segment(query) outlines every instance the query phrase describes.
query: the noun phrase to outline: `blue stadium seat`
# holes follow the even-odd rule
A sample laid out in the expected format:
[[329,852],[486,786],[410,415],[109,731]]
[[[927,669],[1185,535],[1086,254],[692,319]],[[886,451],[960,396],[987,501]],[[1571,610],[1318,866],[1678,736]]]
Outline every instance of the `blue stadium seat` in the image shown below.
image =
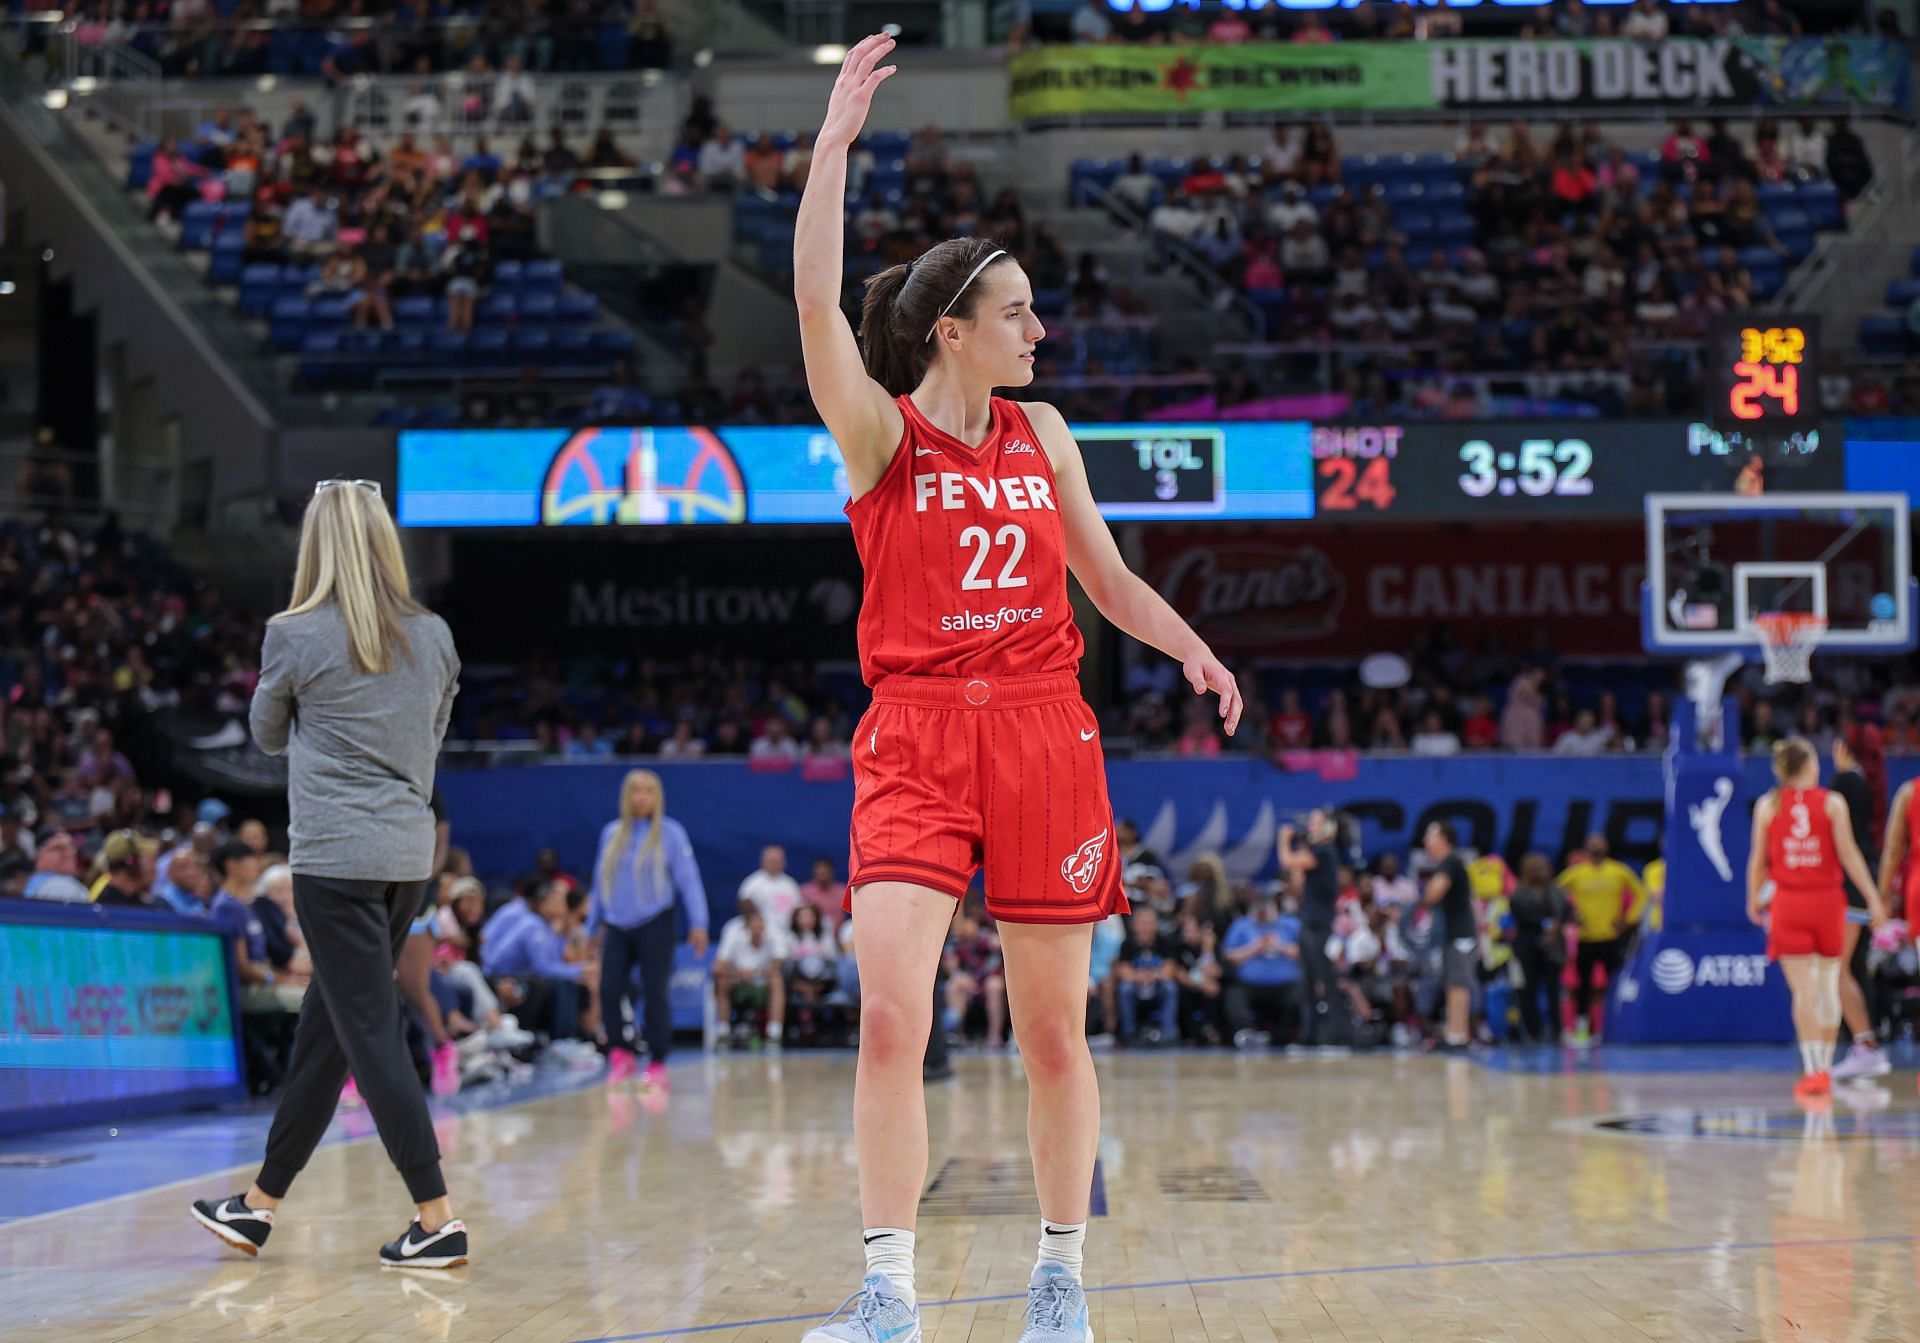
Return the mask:
[[1463,211],[1455,210],[1442,210],[1435,215],[1434,236],[1441,247],[1452,247],[1468,245],[1474,241],[1477,231],[1474,219]]
[[623,328],[606,328],[592,332],[592,348],[595,354],[607,360],[631,358],[635,344],[632,332]]
[[298,365],[298,377],[309,384],[323,385],[336,381],[340,367],[337,358],[342,348],[342,337],[338,332],[308,332],[300,342],[301,358]]
[[598,298],[591,294],[569,292],[562,295],[559,300],[557,317],[560,322],[570,325],[589,325],[598,319],[600,306]]
[[403,326],[426,326],[434,320],[434,303],[431,298],[423,296],[408,296],[392,301],[392,305],[396,324]]
[[1871,315],[1861,318],[1859,326],[1859,344],[1868,355],[1895,356],[1904,354],[1908,347],[1908,329],[1904,319],[1896,316]]
[[530,365],[543,365],[549,362],[553,344],[551,334],[544,329],[518,331],[512,334],[511,347],[517,362]]
[[481,299],[476,310],[476,323],[485,325],[504,324],[511,322],[517,314],[519,304],[513,294],[494,292],[488,294]]
[[587,362],[593,341],[593,333],[585,328],[560,327],[552,333],[552,356],[555,364],[577,364]]
[[1457,203],[1464,202],[1468,196],[1468,189],[1465,183],[1456,179],[1444,182],[1429,180],[1426,186],[1426,200],[1431,204]]
[[1809,183],[1799,192],[1796,202],[1807,214],[1815,230],[1837,230],[1845,227],[1844,209],[1837,191],[1830,182]]
[[502,260],[495,265],[491,287],[497,292],[501,291],[516,294],[522,283],[523,271],[522,263],[517,260]]
[[1814,234],[1810,228],[1776,228],[1776,235],[1781,244],[1785,247],[1792,262],[1797,263],[1805,259],[1814,248]]
[[1438,226],[1436,216],[1432,211],[1421,209],[1403,209],[1395,211],[1394,219],[1397,229],[1409,235],[1425,235],[1438,233]]
[[629,34],[624,24],[602,24],[597,29],[595,58],[598,68],[603,71],[614,71],[627,69],[630,49]]
[[181,212],[179,245],[182,250],[205,250],[211,243],[219,208],[216,203],[200,200],[187,201]]
[[144,142],[135,145],[130,152],[128,165],[127,188],[138,192],[144,190],[151,175],[152,164],[158,148],[157,142]]
[[1811,217],[1806,210],[1792,206],[1774,208],[1766,212],[1767,218],[1777,233],[1784,233],[1788,231],[1800,231],[1811,232],[1813,227]]
[[1784,287],[1786,275],[1785,268],[1777,254],[1769,252],[1766,260],[1760,263],[1746,266],[1753,283],[1753,297],[1764,300],[1773,298]]
[[1415,178],[1397,178],[1386,183],[1385,192],[1387,200],[1391,203],[1400,203],[1418,201],[1424,202],[1426,191],[1424,183]]
[[275,300],[270,313],[269,324],[272,343],[281,350],[299,349],[311,318],[311,305],[303,298],[283,297]]
[[245,239],[239,232],[234,232],[220,235],[214,242],[211,256],[209,274],[213,282],[221,284],[237,284],[241,280]]
[[1759,246],[1738,249],[1735,256],[1739,264],[1751,270],[1757,267],[1770,265],[1777,266],[1781,263],[1779,254],[1769,247]]
[[472,333],[467,349],[465,362],[471,366],[489,366],[507,363],[506,355],[510,344],[509,332],[501,328],[484,328],[476,327]]
[[1902,279],[1889,282],[1886,294],[1886,302],[1889,306],[1905,310],[1920,298],[1920,279]]
[[345,297],[331,297],[317,300],[312,304],[310,321],[313,326],[320,329],[348,324],[351,319],[351,305]]
[[1067,303],[1067,291],[1063,289],[1034,289],[1033,294],[1033,309],[1036,314],[1044,318],[1051,318],[1065,314]]
[[243,267],[239,279],[239,305],[244,316],[257,319],[264,317],[271,311],[280,283],[280,269],[279,265],[262,264]]
[[381,333],[380,347],[384,355],[399,356],[406,362],[417,362],[429,347],[428,332],[422,327],[398,327],[393,331]]
[[563,283],[563,268],[560,260],[542,259],[525,263],[521,287],[523,299],[535,291],[543,291],[557,295]]
[[559,300],[557,294],[536,292],[524,293],[519,303],[519,320],[522,327],[549,325],[557,319],[559,311]]
[[1344,194],[1344,189],[1337,185],[1316,185],[1307,189],[1306,200],[1317,209],[1324,211],[1329,205]]
[[869,133],[864,137],[867,147],[879,158],[891,155],[903,155],[911,145],[911,133],[902,131],[877,131]]
[[1756,187],[1756,195],[1763,207],[1769,209],[1773,207],[1793,203],[1798,191],[1797,185],[1792,181],[1762,182]]
[[432,358],[431,362],[438,364],[448,364],[457,363],[465,353],[469,344],[469,334],[440,328],[429,332],[427,339],[427,348]]
[[1147,171],[1169,187],[1175,186],[1186,177],[1189,171],[1189,160],[1184,157],[1156,157],[1147,161]]

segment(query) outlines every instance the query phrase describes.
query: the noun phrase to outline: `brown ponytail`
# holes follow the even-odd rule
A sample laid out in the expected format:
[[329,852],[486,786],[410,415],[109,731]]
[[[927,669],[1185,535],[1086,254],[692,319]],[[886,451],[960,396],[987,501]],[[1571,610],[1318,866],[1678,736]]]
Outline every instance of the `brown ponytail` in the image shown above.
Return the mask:
[[[997,247],[987,238],[956,238],[934,245],[913,262],[889,267],[867,281],[862,307],[859,335],[866,373],[892,396],[908,394],[923,380],[937,346],[927,335],[945,308],[946,315],[963,319],[973,317],[986,272],[966,283],[974,268]],[[1007,256],[996,260],[988,270],[1014,258]]]

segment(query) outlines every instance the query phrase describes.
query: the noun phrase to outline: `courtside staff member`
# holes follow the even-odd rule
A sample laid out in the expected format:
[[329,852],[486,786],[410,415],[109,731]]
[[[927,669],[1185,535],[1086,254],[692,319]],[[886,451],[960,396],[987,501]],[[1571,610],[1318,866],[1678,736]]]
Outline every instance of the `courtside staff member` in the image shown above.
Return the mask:
[[313,961],[313,976],[297,1029],[289,1080],[267,1140],[265,1162],[248,1193],[217,1203],[195,1202],[192,1215],[230,1246],[256,1256],[271,1230],[275,1210],[321,1139],[350,1070],[419,1213],[404,1235],[379,1250],[384,1267],[449,1269],[469,1262],[466,1229],[452,1214],[425,1097],[407,1052],[393,974],[432,868],[436,835],[430,802],[438,753],[448,724],[460,666],[447,625],[413,599],[394,523],[374,481],[327,481],[318,483],[303,524],[291,606],[268,622],[251,716],[252,734],[265,752],[288,755],[291,864],[296,911]]

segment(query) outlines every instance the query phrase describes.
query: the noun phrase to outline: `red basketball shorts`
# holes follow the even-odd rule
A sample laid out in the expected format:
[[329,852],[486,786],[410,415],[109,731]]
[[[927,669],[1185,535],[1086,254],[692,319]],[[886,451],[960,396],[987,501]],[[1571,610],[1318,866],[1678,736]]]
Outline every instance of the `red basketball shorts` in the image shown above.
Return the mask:
[[880,683],[852,741],[855,782],[847,908],[857,914],[853,892],[863,885],[888,881],[914,883],[963,899],[976,871],[983,871],[987,909],[994,919],[1014,923],[1067,924],[1098,922],[1116,911],[1127,912],[1097,724],[1072,673],[1000,678],[888,677]]
[[1770,959],[1777,960],[1784,956],[1814,955],[1835,958],[1843,956],[1846,904],[1843,888],[1836,886],[1830,890],[1790,890],[1778,888],[1771,906],[1767,953]]

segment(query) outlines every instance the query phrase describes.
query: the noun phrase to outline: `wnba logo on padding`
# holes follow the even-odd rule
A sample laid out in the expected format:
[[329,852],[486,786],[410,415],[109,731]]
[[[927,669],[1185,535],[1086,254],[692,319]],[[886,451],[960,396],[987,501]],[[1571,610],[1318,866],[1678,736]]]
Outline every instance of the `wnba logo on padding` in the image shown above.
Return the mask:
[[1077,894],[1085,895],[1091,890],[1101,862],[1109,832],[1103,829],[1099,834],[1086,841],[1071,855],[1062,862],[1061,871],[1063,877]]
[[1678,994],[1686,991],[1694,982],[1695,968],[1691,957],[1685,952],[1676,948],[1668,948],[1655,955],[1649,971],[1649,976],[1657,987],[1667,994]]

